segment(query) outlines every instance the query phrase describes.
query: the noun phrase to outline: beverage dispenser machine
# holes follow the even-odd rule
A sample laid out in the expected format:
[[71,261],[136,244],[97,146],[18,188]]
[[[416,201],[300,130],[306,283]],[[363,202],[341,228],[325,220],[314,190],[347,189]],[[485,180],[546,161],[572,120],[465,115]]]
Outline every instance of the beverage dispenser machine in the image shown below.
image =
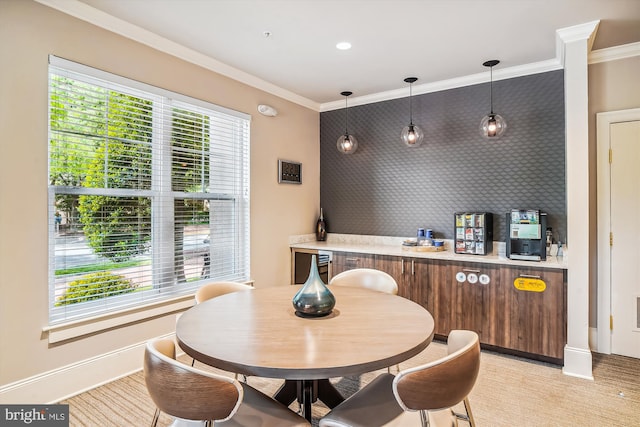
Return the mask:
[[493,217],[492,213],[484,212],[459,212],[455,214],[455,253],[462,254],[488,255],[492,253],[493,249]]
[[506,215],[507,232],[506,247],[506,256],[511,259],[537,261],[546,260],[546,242],[547,214],[538,210],[522,210],[514,209]]

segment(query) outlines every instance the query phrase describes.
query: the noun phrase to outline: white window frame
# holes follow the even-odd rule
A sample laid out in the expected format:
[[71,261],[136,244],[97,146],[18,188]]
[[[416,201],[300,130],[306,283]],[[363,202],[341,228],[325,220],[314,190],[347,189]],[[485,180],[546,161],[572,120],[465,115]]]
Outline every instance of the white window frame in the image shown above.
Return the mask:
[[[153,265],[166,265],[173,262],[174,250],[173,222],[167,223],[166,218],[173,218],[173,200],[184,198],[212,200],[234,200],[234,208],[237,212],[229,229],[234,238],[234,269],[231,274],[208,278],[208,280],[250,281],[250,213],[249,209],[250,193],[250,165],[249,161],[250,119],[249,115],[99,70],[54,56],[49,56],[50,68],[57,74],[68,72],[71,77],[81,75],[96,82],[118,86],[119,92],[124,87],[127,93],[157,102],[163,98],[165,104],[200,112],[239,123],[233,130],[232,150],[239,160],[235,165],[237,180],[233,194],[222,192],[188,193],[171,191],[171,130],[158,128],[154,123],[152,161],[152,182],[150,190],[75,188],[48,185],[49,209],[49,218],[54,218],[56,194],[93,194],[117,196],[141,196],[151,198],[151,215]],[[87,327],[87,323],[103,323],[96,329],[112,327],[116,316],[130,322],[132,312],[135,318],[144,318],[145,314],[137,315],[143,308],[149,312],[147,317],[157,315],[163,306],[173,310],[186,307],[191,301],[191,295],[205,280],[190,282],[188,286],[167,285],[167,279],[160,287],[163,273],[152,267],[154,288],[143,292],[147,294],[140,299],[140,292],[109,297],[110,308],[104,309],[100,300],[83,302],[60,307],[55,307],[55,223],[49,220],[49,325],[43,330],[59,333],[58,338],[49,341],[63,340],[80,334],[93,332],[96,328]],[[210,238],[209,250],[212,257],[215,249],[215,235]],[[210,229],[214,219],[211,209],[209,223]],[[170,128],[172,120],[162,121]],[[77,332],[68,331],[79,325]],[[209,157],[215,147],[212,142]],[[216,131],[211,124],[211,135]]]

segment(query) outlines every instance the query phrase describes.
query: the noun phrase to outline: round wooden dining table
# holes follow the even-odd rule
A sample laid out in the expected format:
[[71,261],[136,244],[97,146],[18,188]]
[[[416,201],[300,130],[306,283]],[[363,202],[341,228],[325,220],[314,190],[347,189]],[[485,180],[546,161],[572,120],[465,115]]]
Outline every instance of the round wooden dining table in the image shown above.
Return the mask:
[[348,287],[329,287],[336,299],[336,304],[331,314],[321,317],[300,317],[294,310],[292,299],[301,286],[277,286],[237,292],[217,297],[196,305],[180,316],[176,326],[176,335],[179,345],[188,355],[201,362],[220,369],[249,376],[281,378],[286,381],[273,398],[289,406],[296,398],[300,403],[304,417],[311,419],[311,403],[319,399],[331,408],[345,400],[329,381],[329,378],[357,375],[397,364],[416,355],[426,348],[433,338],[434,319],[425,308],[405,298],[365,289]]

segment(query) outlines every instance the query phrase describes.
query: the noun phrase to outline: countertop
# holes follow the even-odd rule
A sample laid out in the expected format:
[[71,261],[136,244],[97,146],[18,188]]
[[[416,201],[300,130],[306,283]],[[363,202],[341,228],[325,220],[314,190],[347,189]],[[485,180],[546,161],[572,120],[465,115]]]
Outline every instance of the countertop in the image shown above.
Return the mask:
[[373,236],[350,235],[344,234],[333,234],[329,233],[326,241],[316,241],[314,235],[291,236],[290,241],[290,248],[296,249],[321,250],[335,252],[349,252],[432,259],[450,261],[496,264],[508,266],[520,266],[536,268],[567,269],[567,252],[564,248],[564,256],[548,256],[545,261],[512,260],[505,256],[505,242],[494,242],[494,252],[489,255],[456,254],[452,249],[453,241],[445,240],[445,250],[438,252],[426,252],[411,250],[402,246],[403,237]]

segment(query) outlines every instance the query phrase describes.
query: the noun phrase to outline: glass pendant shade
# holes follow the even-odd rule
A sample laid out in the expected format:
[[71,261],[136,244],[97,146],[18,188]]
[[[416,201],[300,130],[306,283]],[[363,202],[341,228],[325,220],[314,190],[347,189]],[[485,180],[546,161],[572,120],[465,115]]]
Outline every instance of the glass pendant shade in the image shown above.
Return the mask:
[[357,150],[358,146],[358,142],[356,138],[352,135],[346,133],[339,137],[337,141],[337,148],[341,153],[346,154],[353,154]]
[[316,261],[316,255],[314,254],[311,261],[309,277],[305,283],[292,299],[292,303],[296,313],[300,317],[318,317],[325,316],[331,313],[335,305],[336,301],[334,296],[330,291],[327,286],[322,280],[319,274]]
[[410,114],[410,124],[404,127],[401,133],[401,138],[407,147],[416,147],[420,146],[423,140],[424,136],[422,129],[418,126],[413,124],[412,109],[412,85],[418,79],[415,77],[408,77],[403,80],[410,85],[410,94],[409,98]]
[[480,132],[483,138],[487,140],[494,140],[500,138],[504,133],[507,127],[506,122],[503,117],[493,112],[492,75],[492,68],[500,62],[499,60],[491,60],[483,63],[483,65],[490,68],[490,104],[491,112],[483,118],[480,124]]
[[483,118],[480,124],[480,130],[481,134],[484,138],[488,140],[497,139],[501,137],[504,133],[507,127],[506,121],[504,120],[502,116],[493,113],[488,115]]
[[358,142],[356,138],[348,133],[348,109],[347,100],[348,96],[352,95],[352,92],[348,91],[344,91],[340,94],[345,97],[345,133],[338,138],[337,143],[337,150],[343,154],[353,154],[357,150],[358,146]]
[[424,137],[424,133],[420,127],[416,125],[411,124],[404,127],[401,134],[401,138],[406,145],[410,147],[415,147],[420,146],[422,142]]

